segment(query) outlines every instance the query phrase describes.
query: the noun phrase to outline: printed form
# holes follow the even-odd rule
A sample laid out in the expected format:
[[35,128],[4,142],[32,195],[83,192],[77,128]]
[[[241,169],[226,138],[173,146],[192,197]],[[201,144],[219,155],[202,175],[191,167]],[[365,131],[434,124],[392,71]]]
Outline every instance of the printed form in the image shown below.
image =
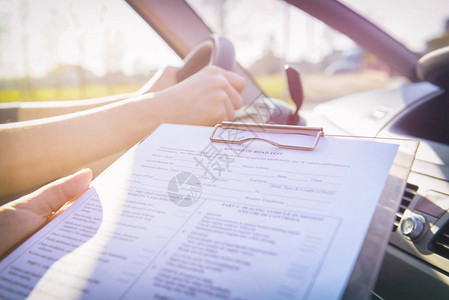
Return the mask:
[[[206,127],[164,124],[122,157],[94,181],[90,189],[67,210],[24,243],[0,263],[0,295],[6,298],[115,299],[191,299],[328,299],[341,297],[362,244],[397,150],[397,145],[366,141],[323,137],[315,151],[284,150],[259,141],[238,145],[211,143],[209,138],[212,128]],[[311,144],[311,137],[277,135],[278,142]]]

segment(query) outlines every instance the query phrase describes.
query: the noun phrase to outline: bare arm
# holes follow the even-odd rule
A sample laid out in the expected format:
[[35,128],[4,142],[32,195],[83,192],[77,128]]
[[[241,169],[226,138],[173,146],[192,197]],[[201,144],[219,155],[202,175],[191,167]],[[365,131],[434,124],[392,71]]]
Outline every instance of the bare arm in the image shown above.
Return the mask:
[[146,93],[159,91],[168,87],[176,83],[176,76],[177,68],[171,67],[166,67],[159,70],[148,83],[143,86],[138,92],[123,94],[85,100],[63,101],[26,102],[21,102],[18,107],[17,116],[18,121],[23,121],[49,117],[62,115],[98,107],[129,98],[140,96]]
[[205,125],[213,125],[224,120],[233,120],[235,110],[242,105],[241,92],[244,86],[244,80],[239,75],[213,67],[208,67],[176,85],[161,91],[119,101],[91,109],[56,117],[0,125],[0,186],[0,196],[11,194],[30,188],[36,187],[86,166],[92,162],[125,150],[129,148],[162,123],[179,123]]

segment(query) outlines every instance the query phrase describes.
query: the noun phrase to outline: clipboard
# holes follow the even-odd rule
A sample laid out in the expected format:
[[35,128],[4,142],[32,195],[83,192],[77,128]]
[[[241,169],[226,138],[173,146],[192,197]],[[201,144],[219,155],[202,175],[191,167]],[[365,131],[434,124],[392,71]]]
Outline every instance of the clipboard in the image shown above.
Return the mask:
[[[323,128],[317,127],[283,125],[234,122],[224,122],[216,125],[210,136],[211,142],[234,144],[242,144],[256,140],[265,142],[280,148],[304,151],[315,151],[319,145],[319,141],[326,137],[348,139],[355,139],[395,144],[399,145],[398,150],[374,213],[366,235],[350,277],[348,281],[342,299],[371,299],[373,290],[381,267],[392,229],[396,213],[399,207],[415,157],[420,141],[409,139],[403,139],[380,137],[348,136],[338,135],[325,135]],[[311,145],[293,145],[281,144],[269,139],[256,136],[233,140],[217,138],[216,134],[219,129],[226,130],[238,130],[265,133],[306,135],[316,137]]]
[[[125,214],[117,213],[116,209],[122,210],[125,204],[128,200],[128,195],[132,195],[133,203],[140,203],[136,197],[141,198],[142,203],[147,203],[148,199],[155,195],[155,200],[168,200],[166,201],[154,201],[162,205],[154,211],[164,212],[161,208],[169,207],[173,217],[178,217],[179,205],[173,206],[178,197],[170,199],[170,194],[167,193],[168,186],[164,186],[162,191],[161,186],[156,184],[157,190],[152,190],[156,187],[147,187],[141,189],[136,186],[130,188],[131,179],[141,178],[145,175],[159,176],[161,174],[159,165],[154,165],[153,172],[148,172],[138,173],[139,177],[134,177],[135,168],[140,168],[142,171],[148,167],[147,158],[151,158],[155,151],[161,151],[165,152],[179,149],[179,153],[183,153],[184,157],[192,159],[186,167],[196,167],[197,163],[194,159],[194,151],[188,149],[202,149],[197,145],[191,148],[188,146],[196,143],[209,146],[211,143],[207,138],[210,133],[212,128],[208,127],[196,127],[187,125],[165,124],[131,149],[110,167],[103,175],[96,178],[92,185],[91,189],[55,219],[18,248],[2,262],[3,266],[2,272],[8,272],[9,268],[14,268],[16,259],[18,264],[28,261],[27,255],[32,255],[33,249],[40,247],[39,241],[46,238],[48,234],[61,229],[65,230],[74,230],[73,232],[77,234],[82,233],[85,239],[78,240],[80,244],[67,249],[76,257],[81,258],[80,264],[89,267],[76,274],[69,272],[63,274],[58,273],[60,269],[56,266],[56,273],[50,273],[47,282],[43,276],[48,272],[51,272],[51,264],[45,269],[38,269],[43,273],[38,281],[39,283],[40,292],[53,292],[59,296],[61,292],[66,291],[71,293],[71,289],[65,288],[61,281],[67,280],[71,288],[73,287],[71,280],[74,279],[81,283],[79,292],[82,292],[92,273],[97,269],[100,279],[106,268],[110,268],[110,257],[106,260],[95,259],[97,263],[91,263],[92,252],[86,255],[84,246],[78,252],[77,250],[80,246],[97,236],[102,243],[105,236],[101,234],[108,233],[107,234],[106,244],[101,247],[88,247],[89,251],[94,251],[99,258],[107,254],[109,250],[105,252],[109,244],[109,238],[119,224],[126,217],[124,227],[119,227],[119,230],[125,230],[125,233],[129,227],[126,220],[136,221],[136,215],[130,213],[134,211],[140,217],[141,211],[146,212],[140,205],[133,205],[132,211]],[[400,149],[394,160],[393,167],[391,166],[386,186],[384,184],[382,195],[379,199],[376,207],[374,216],[369,220],[363,219],[364,223],[364,230],[368,227],[368,234],[359,236],[358,243],[363,238],[364,240],[360,247],[352,248],[354,255],[351,255],[351,265],[347,264],[347,269],[351,273],[348,278],[345,271],[345,277],[341,279],[342,285],[338,284],[338,294],[344,298],[354,298],[359,299],[370,298],[372,288],[375,282],[382,260],[384,251],[387,245],[389,234],[396,209],[399,204],[399,200],[404,188],[407,176],[409,172],[416,151],[417,143],[413,141],[408,141],[400,142],[393,139],[374,139],[359,137],[362,139],[391,142],[400,144]],[[145,249],[136,245],[134,239],[148,240],[152,241],[151,237],[145,235],[132,234],[133,238],[127,241],[121,239],[119,234],[116,239],[112,239],[111,254],[117,246],[120,251],[125,250],[124,257],[130,256],[124,261],[125,266],[134,259],[138,259],[139,264],[132,264],[139,266],[135,273],[137,277],[133,278],[130,285],[121,286],[116,285],[112,288],[106,279],[103,286],[100,282],[94,286],[99,286],[98,291],[102,296],[106,292],[115,294],[111,296],[124,295],[121,297],[126,297],[132,288],[136,286],[142,287],[146,290],[149,283],[156,274],[149,271],[150,266],[154,266],[153,261],[158,259],[158,255],[164,253],[165,249],[170,253],[177,253],[178,245],[182,244],[184,237],[181,236],[177,243],[171,249],[167,246],[177,234],[182,232],[184,222],[188,222],[192,217],[197,219],[191,225],[193,226],[204,218],[202,214],[195,214],[202,209],[208,210],[200,205],[203,204],[208,204],[207,198],[203,200],[199,206],[193,206],[191,212],[186,214],[183,222],[177,226],[170,228],[174,232],[163,239],[163,245],[156,245],[155,257],[149,257],[147,261],[141,261],[140,253],[137,249]],[[318,128],[297,132],[296,129],[304,129],[286,126],[274,127],[274,124],[265,125],[255,124],[254,126],[259,128],[263,133],[267,128],[271,129],[274,138],[278,130],[282,129],[296,138],[295,134],[301,134],[309,136],[307,140],[317,141],[314,149],[314,143],[310,145],[298,145],[301,147],[308,147],[303,151],[320,151],[320,146],[326,145],[326,143],[322,143],[322,139],[327,137],[322,129]],[[73,226],[70,224],[77,224],[76,220],[80,217],[76,212],[80,209],[86,208],[94,213],[88,220],[96,219],[92,225],[89,221],[90,235],[80,231],[85,228],[78,226]],[[185,181],[185,177],[178,177],[182,172],[178,173],[182,169],[166,172],[164,182],[173,183],[178,182],[178,178]],[[245,217],[248,216],[243,214],[235,216],[235,209],[231,204],[231,208],[220,207],[220,213],[226,212],[229,219]],[[51,257],[53,257],[55,263],[61,259],[57,254],[66,255],[66,251],[63,249]],[[176,129],[182,129],[177,139],[169,135]],[[151,229],[158,229],[150,220],[142,220],[143,224],[151,225]],[[269,281],[273,281],[273,275],[267,272],[263,278]],[[334,229],[339,222],[336,221],[332,223],[328,222],[328,228]],[[279,239],[283,241],[284,245],[288,245],[291,241],[283,237]],[[291,224],[297,223],[285,223],[280,228],[286,228],[290,229]],[[266,264],[258,264],[259,269],[254,270],[265,270]],[[106,228],[107,231],[97,235],[99,228]],[[180,143],[186,148],[170,148]],[[193,129],[196,130],[191,136],[184,134]],[[260,285],[253,285],[256,291],[261,292]],[[150,227],[138,227],[137,231],[150,229]],[[135,289],[134,292],[138,295],[146,296],[143,294],[138,294],[143,290]],[[211,204],[210,211],[215,212],[217,207]],[[230,238],[223,235],[221,239],[226,242]],[[33,264],[30,270],[31,272],[33,267],[39,268],[40,264]],[[52,281],[53,276],[58,276],[59,281]],[[32,289],[35,289],[37,283],[30,283]],[[222,198],[222,192],[220,191],[215,197]],[[389,156],[389,166],[393,158],[393,154]],[[158,232],[153,239],[161,239]],[[122,259],[119,254],[115,259],[115,262]],[[166,230],[168,226],[161,226],[160,230]],[[293,156],[294,152],[300,149],[293,150],[288,156]],[[372,207],[373,208],[377,199],[373,198]],[[386,169],[384,170],[382,178],[385,179]],[[347,138],[354,139],[354,137],[343,137],[341,136],[337,138]],[[289,143],[292,139],[289,138],[284,140]],[[69,224],[70,228],[64,228],[65,224]],[[118,273],[122,268],[115,268]],[[141,165],[140,162],[145,162],[146,166]],[[193,181],[190,185],[197,187]],[[209,191],[215,187],[210,185]],[[107,214],[106,222],[102,222]],[[276,277],[281,281],[284,277]],[[236,283],[242,282],[237,278]],[[19,285],[18,289],[21,290],[23,287]],[[84,273],[90,275],[82,277]],[[149,176],[144,178],[157,178]],[[248,128],[248,123],[243,125]],[[332,149],[326,147],[326,151]],[[67,221],[76,223],[64,223]],[[66,241],[62,237],[60,241]],[[279,256],[273,256],[273,260]],[[165,266],[162,262],[159,266]],[[342,294],[342,288],[344,288],[344,294]],[[358,196],[364,195],[359,192]],[[255,139],[250,139],[246,141],[252,141]],[[95,291],[91,290],[93,296]],[[166,159],[161,162],[168,162]],[[309,152],[305,155],[313,154]],[[193,191],[198,191],[194,187]],[[167,216],[160,217],[166,219]],[[316,266],[316,271],[320,268]],[[128,298],[133,298],[131,294]],[[291,252],[281,252],[284,253],[293,253]],[[380,192],[380,186],[377,192]],[[313,286],[312,282],[309,287]],[[187,164],[183,160],[183,164]],[[91,265],[94,269],[90,269]],[[215,276],[211,276],[214,280]],[[101,226],[106,224],[106,227]]]

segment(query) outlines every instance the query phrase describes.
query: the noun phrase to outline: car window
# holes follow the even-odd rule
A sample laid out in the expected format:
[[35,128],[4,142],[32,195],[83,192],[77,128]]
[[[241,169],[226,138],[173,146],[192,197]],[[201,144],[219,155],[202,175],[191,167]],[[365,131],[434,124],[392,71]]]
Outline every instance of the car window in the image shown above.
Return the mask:
[[176,65],[181,63],[180,59],[125,1],[114,0],[90,1],[86,0],[70,1],[48,0],[2,0],[0,4],[0,102],[17,101],[65,100],[89,98],[134,91],[141,87],[159,67],[169,64]]
[[283,67],[285,63],[294,64],[301,69],[305,100],[305,106],[312,107],[319,103],[342,96],[359,92],[386,87],[404,82],[405,78],[400,76],[374,56],[366,52],[351,40],[320,21],[282,1],[274,0],[265,0],[262,6],[259,1],[255,0],[240,1],[236,0],[218,1],[188,0],[189,3],[212,30],[229,38],[235,44],[237,60],[253,74],[256,80],[268,96],[290,101]]
[[449,46],[449,4],[447,0],[434,0],[430,1],[424,0],[399,0],[395,1],[383,0],[372,1],[366,0],[338,0],[340,1],[374,23],[383,30],[398,40],[411,50],[418,53],[423,54],[442,47]]

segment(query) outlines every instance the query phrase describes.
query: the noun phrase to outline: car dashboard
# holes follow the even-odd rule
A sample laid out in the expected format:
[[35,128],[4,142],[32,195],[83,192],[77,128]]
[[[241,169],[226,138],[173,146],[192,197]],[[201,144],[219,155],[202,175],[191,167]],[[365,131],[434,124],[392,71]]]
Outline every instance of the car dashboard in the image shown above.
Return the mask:
[[420,140],[420,143],[402,200],[397,212],[389,243],[374,292],[379,298],[393,299],[415,298],[428,298],[441,299],[449,290],[449,166],[449,142],[447,108],[449,104],[449,93],[429,83],[422,82],[392,87],[382,91],[369,92],[343,97],[317,106],[309,116],[318,115],[308,120],[308,124],[315,122],[321,123],[325,130],[331,134],[344,134]]

